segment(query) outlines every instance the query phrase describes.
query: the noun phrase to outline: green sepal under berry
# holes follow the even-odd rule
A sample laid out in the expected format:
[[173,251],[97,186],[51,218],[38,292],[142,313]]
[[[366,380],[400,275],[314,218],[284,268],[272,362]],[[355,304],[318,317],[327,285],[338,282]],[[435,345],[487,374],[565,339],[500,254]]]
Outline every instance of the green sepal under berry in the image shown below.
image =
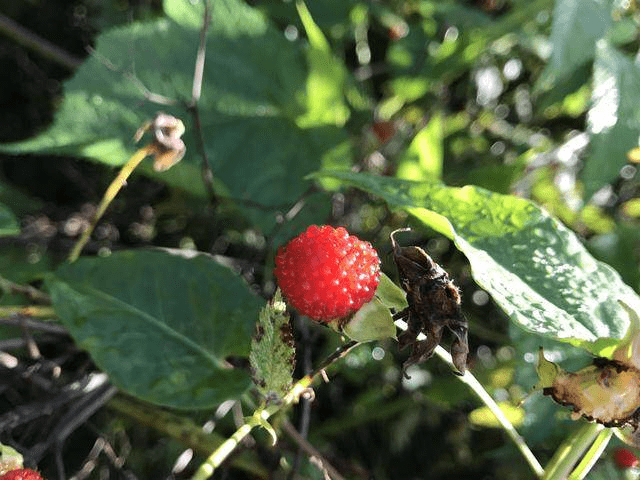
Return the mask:
[[347,320],[340,319],[329,322],[329,326],[340,333],[344,334],[351,339],[360,342],[366,342],[396,337],[396,329],[390,308],[401,309],[407,306],[404,292],[391,281],[385,274],[381,273],[380,280],[373,299],[364,305]]
[[12,470],[18,469],[22,468],[23,464],[23,456],[19,452],[12,448],[12,447],[0,444],[0,476]]
[[252,340],[250,356],[250,361],[253,381],[267,402],[276,402],[282,399],[288,392],[292,384],[292,376],[295,365],[295,347],[289,317],[279,288],[271,301],[267,303],[260,313],[256,328],[256,332]]
[[407,307],[408,303],[406,297],[406,292],[392,281],[386,274],[381,273],[379,283],[375,293],[375,297],[379,298],[382,303],[388,308],[392,308],[396,311],[400,311]]

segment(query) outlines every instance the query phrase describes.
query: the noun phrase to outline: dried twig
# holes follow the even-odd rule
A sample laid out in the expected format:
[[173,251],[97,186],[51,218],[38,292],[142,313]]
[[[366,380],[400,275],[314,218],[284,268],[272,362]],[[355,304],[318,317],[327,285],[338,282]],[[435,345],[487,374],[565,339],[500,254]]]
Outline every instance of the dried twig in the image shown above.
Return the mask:
[[211,19],[209,1],[205,0],[202,27],[200,33],[200,40],[197,52],[194,72],[194,76],[192,88],[192,97],[187,107],[193,118],[194,122],[195,134],[198,144],[198,149],[202,158],[202,165],[201,169],[203,181],[211,202],[215,205],[219,200],[216,195],[213,181],[214,177],[211,168],[206,151],[199,111],[198,104],[201,95],[206,53],[206,37]]
[[32,319],[21,316],[13,315],[7,318],[0,318],[0,325],[17,326],[23,325],[30,330],[34,330],[55,335],[68,335],[68,332],[66,328],[60,325],[56,324]]
[[31,31],[4,15],[0,14],[0,32],[13,40],[17,43],[37,53],[43,57],[55,62],[65,67],[70,70],[75,70],[82,63],[82,59],[75,56]]
[[206,50],[206,37],[211,18],[209,4],[208,0],[204,0],[204,6],[203,23],[200,34],[200,41],[196,59],[192,92],[191,106],[195,106],[200,99],[202,84],[204,69]]
[[0,290],[8,294],[18,294],[25,295],[30,301],[41,304],[48,305],[52,304],[51,297],[47,294],[29,285],[22,285],[15,283],[0,276]]
[[301,435],[289,421],[285,419],[281,424],[283,431],[289,435],[304,452],[310,457],[316,459],[324,472],[333,480],[344,480],[344,478],[322,455],[322,454]]

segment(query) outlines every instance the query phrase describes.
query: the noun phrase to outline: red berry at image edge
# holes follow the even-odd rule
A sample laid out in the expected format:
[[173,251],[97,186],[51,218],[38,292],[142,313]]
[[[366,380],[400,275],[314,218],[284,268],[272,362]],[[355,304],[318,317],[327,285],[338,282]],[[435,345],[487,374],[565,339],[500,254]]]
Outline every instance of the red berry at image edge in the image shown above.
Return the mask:
[[635,454],[628,449],[623,447],[617,448],[614,452],[613,459],[618,467],[624,469],[628,468],[637,467],[640,463],[638,459]]
[[318,321],[326,321],[345,317],[356,311],[373,298],[380,278],[380,260],[376,251],[369,242],[363,241],[351,235],[342,227],[320,226],[312,225],[304,232],[279,249],[275,261],[276,267],[274,271],[278,284],[287,302],[301,314]]
[[33,470],[29,469],[15,469],[17,470],[12,470],[0,476],[0,480],[43,480],[39,473]]

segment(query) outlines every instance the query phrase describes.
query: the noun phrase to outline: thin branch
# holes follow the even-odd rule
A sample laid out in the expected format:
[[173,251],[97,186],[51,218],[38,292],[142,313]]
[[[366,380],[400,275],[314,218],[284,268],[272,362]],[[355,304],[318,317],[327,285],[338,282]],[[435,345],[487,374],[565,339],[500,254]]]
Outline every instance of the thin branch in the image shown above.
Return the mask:
[[[299,315],[296,315],[297,329],[300,333],[301,338],[299,351],[302,352],[301,364],[303,374],[309,374],[312,370],[312,361],[311,336],[308,322],[302,320]],[[301,408],[298,431],[301,436],[306,439],[309,431],[311,408],[311,399],[302,396],[300,403]],[[298,447],[294,458],[292,462],[292,467],[287,480],[294,480],[300,467],[301,459],[304,453],[301,447]]]
[[20,285],[4,278],[0,275],[0,290],[8,294],[21,294],[26,296],[30,300],[34,302],[47,305],[51,305],[51,297],[47,294],[29,285]]
[[192,90],[191,106],[195,106],[198,102],[200,100],[206,52],[206,36],[211,20],[211,14],[208,0],[204,0],[204,5],[203,24],[200,33],[200,41],[197,53]]
[[[545,472],[543,468],[531,451],[525,441],[519,434],[497,404],[475,377],[468,370],[462,375],[456,377],[471,388],[471,389],[491,411],[499,422],[507,434],[516,446],[538,478],[542,478]],[[457,370],[453,363],[451,356],[443,347],[437,346],[434,353],[447,363],[455,372]]]
[[30,330],[35,330],[56,335],[68,335],[68,330],[64,327],[60,325],[48,322],[45,322],[22,316],[17,316],[15,314],[7,318],[0,318],[0,325],[19,326],[23,325]]
[[125,79],[129,80],[140,92],[146,100],[152,103],[165,106],[174,106],[180,104],[177,100],[155,93],[149,90],[133,72],[123,72],[121,68],[117,66],[106,57],[91,47],[87,47],[88,53],[99,61],[109,70],[116,73],[121,73]]
[[34,446],[29,453],[29,458],[37,464],[44,455],[51,447],[55,447],[57,450],[61,449],[65,441],[69,435],[84,423],[99,409],[113,397],[117,391],[116,387],[112,386],[105,375],[95,376],[90,379],[92,380],[79,390],[81,397],[69,405],[69,409],[60,419],[46,440]]
[[[120,393],[110,400],[107,405],[108,408],[133,419],[138,423],[152,428],[192,449],[200,455],[208,455],[225,441],[225,438],[215,432],[207,433],[189,417],[176,414],[151,404],[145,403]],[[267,471],[259,462],[255,452],[249,451],[243,451],[229,460],[231,465],[248,473],[254,478],[266,479],[268,475]]]
[[82,234],[80,238],[73,247],[68,259],[69,263],[75,262],[79,257],[84,247],[88,241],[93,231],[104,213],[121,188],[126,184],[128,178],[138,165],[147,155],[152,154],[148,146],[139,149],[135,152],[123,167],[107,189],[95,213],[92,221],[89,227]]
[[130,72],[124,72],[124,77],[133,83],[139,90],[143,95],[145,99],[152,103],[165,106],[171,106],[178,105],[179,102],[176,100],[153,92],[148,89],[140,80],[136,75]]
[[580,462],[569,476],[567,480],[583,480],[587,475],[601,456],[609,442],[613,434],[613,430],[611,428],[607,428],[600,431],[600,432],[593,443]]
[[22,46],[35,52],[41,56],[57,63],[70,70],[74,70],[78,68],[83,60],[71,54],[54,44],[31,31],[4,15],[0,14],[0,32]]
[[51,306],[30,305],[26,306],[16,305],[0,306],[0,317],[6,317],[18,314],[29,317],[38,317],[43,318],[56,316],[55,311]]
[[360,344],[355,341],[350,341],[340,347],[332,354],[310,375],[306,375],[293,385],[281,403],[261,407],[256,410],[252,416],[247,419],[246,423],[237,429],[235,433],[218,447],[197,470],[191,480],[207,480],[215,471],[253,429],[258,426],[268,427],[267,420],[273,415],[282,409],[296,403],[301,396],[308,392],[309,388],[318,376],[325,373],[324,369],[347,354],[353,348]]
[[301,435],[289,421],[285,419],[281,424],[283,431],[289,435],[304,452],[310,457],[316,458],[319,462],[322,468],[329,476],[332,480],[344,480],[344,478],[322,455],[322,454]]
[[192,89],[192,96],[191,101],[187,104],[187,108],[192,115],[194,122],[194,126],[198,145],[198,149],[202,159],[201,172],[204,185],[212,204],[216,205],[219,201],[216,195],[214,185],[214,176],[207,156],[198,105],[201,94],[206,53],[206,37],[211,19],[209,1],[205,0],[202,27],[200,33],[200,40],[197,52]]
[[197,146],[202,159],[202,163],[201,170],[203,181],[209,197],[212,204],[215,205],[220,201],[215,192],[213,180],[214,178],[208,158],[204,141],[204,136],[201,123],[199,111],[197,104],[188,107],[194,121],[195,135],[197,142]]

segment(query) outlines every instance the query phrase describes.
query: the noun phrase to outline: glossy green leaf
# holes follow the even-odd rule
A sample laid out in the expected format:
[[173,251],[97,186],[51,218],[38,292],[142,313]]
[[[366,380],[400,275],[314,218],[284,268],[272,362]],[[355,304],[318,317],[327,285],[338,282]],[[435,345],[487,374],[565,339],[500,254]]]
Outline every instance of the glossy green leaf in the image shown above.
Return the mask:
[[97,365],[107,373],[113,383],[126,392],[153,403],[179,408],[209,408],[229,398],[236,398],[250,386],[250,379],[246,372],[231,368],[224,362],[227,356],[248,354],[250,339],[261,303],[249,290],[242,280],[229,269],[218,264],[208,255],[165,250],[120,252],[105,258],[83,258],[75,263],[62,265],[48,280],[55,310],[80,347],[87,350]]
[[618,176],[620,169],[627,161],[627,152],[638,145],[640,133],[640,64],[606,43],[601,41],[598,46],[594,69],[594,84],[592,96],[592,105],[588,113],[588,129],[592,136],[592,144],[591,153],[582,172],[582,177],[585,187],[585,198],[588,198],[600,188],[613,181]]
[[[273,207],[286,205],[296,200],[308,187],[301,177],[318,168],[346,143],[348,139],[340,127],[345,119],[323,114],[341,106],[331,73],[320,71],[315,56],[305,50],[303,41],[289,42],[261,13],[240,0],[217,0],[211,3],[211,23],[208,29],[202,93],[198,103],[206,153],[213,172],[218,193],[238,199]],[[20,143],[3,145],[2,150],[15,153],[34,152],[61,153],[88,157],[113,166],[124,164],[136,148],[131,139],[137,129],[160,110],[180,118],[186,125],[185,141],[187,152],[181,163],[161,174],[151,171],[150,160],[142,163],[141,170],[169,184],[198,195],[205,193],[201,172],[201,159],[194,123],[186,105],[191,99],[194,68],[202,20],[202,4],[183,0],[165,0],[166,18],[109,30],[98,38],[94,53],[65,85],[65,98],[51,128],[37,137]],[[172,107],[150,102],[150,93],[163,96],[176,102]],[[264,208],[253,216],[259,222],[273,221],[274,215],[264,215]],[[312,89],[320,89],[329,96],[314,97]],[[342,163],[350,161],[347,155],[340,157]]]
[[619,298],[640,312],[640,299],[611,267],[595,260],[572,232],[530,201],[512,196],[498,194],[473,186],[455,188],[436,183],[417,182],[350,172],[320,172],[316,175],[338,179],[346,186],[353,186],[382,197],[390,206],[402,209],[414,215],[419,221],[452,239],[469,260],[474,278],[479,285],[488,292],[513,321],[527,330],[582,346],[595,354],[623,338],[629,322],[627,314],[618,303]]
[[555,4],[552,17],[553,21],[551,35],[551,56],[547,65],[538,81],[537,88],[544,90],[549,90],[560,80],[566,79],[578,68],[591,61],[595,55],[597,41],[605,37],[612,22],[611,16],[612,0],[557,0]]

